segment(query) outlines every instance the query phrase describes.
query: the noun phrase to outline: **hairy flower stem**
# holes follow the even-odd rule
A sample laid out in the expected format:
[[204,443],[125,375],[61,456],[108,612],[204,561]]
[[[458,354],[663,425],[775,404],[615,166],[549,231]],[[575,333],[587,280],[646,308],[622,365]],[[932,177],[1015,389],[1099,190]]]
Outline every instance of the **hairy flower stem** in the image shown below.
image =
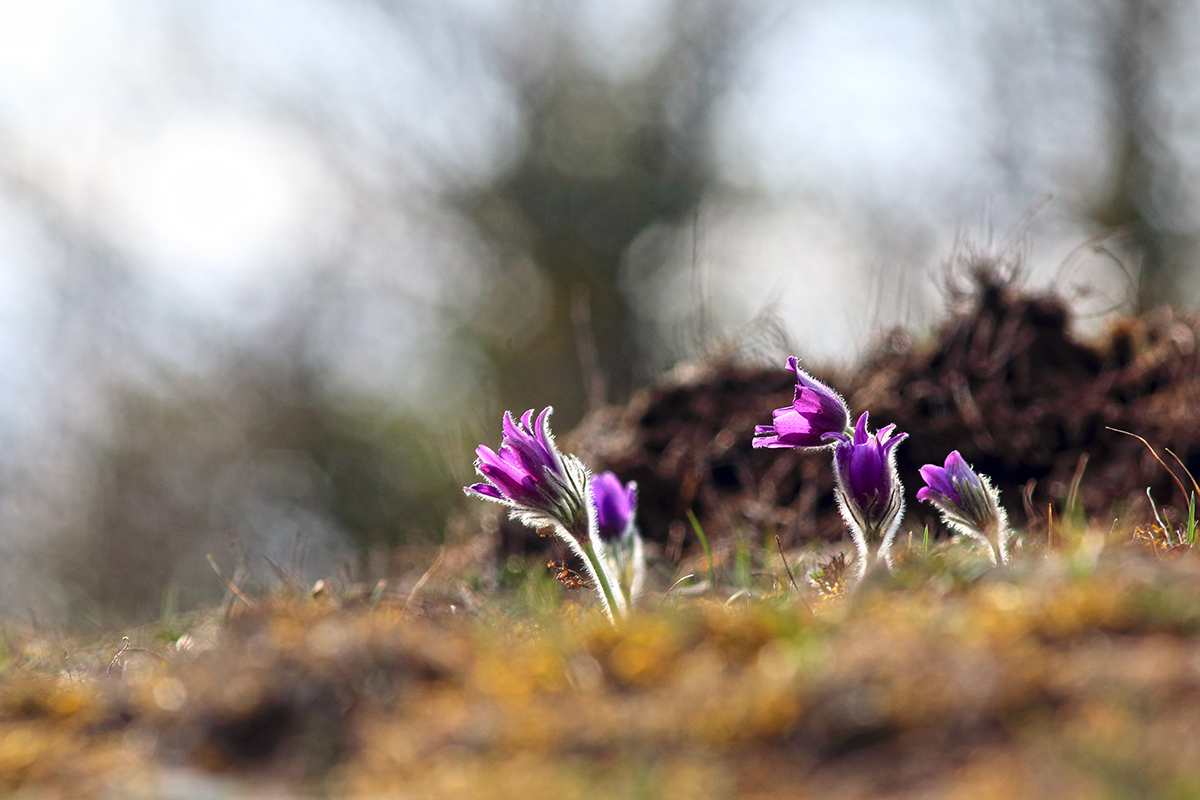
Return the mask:
[[[900,521],[899,514],[887,529],[873,529],[869,531],[861,531],[855,523],[847,518],[847,524],[857,551],[857,567],[854,580],[856,584],[862,582],[871,567],[881,562],[890,571],[893,567],[893,562],[891,550]],[[879,546],[872,559],[869,541],[879,541]]]
[[1011,558],[1008,548],[1008,543],[1011,537],[1011,532],[1008,527],[1006,520],[998,520],[979,532],[978,538],[987,544],[989,556],[993,564],[1007,564]]
[[[617,619],[624,618],[627,609],[624,598],[624,594],[620,591],[618,583],[611,571],[603,552],[597,548],[593,539],[589,537],[584,547],[584,555],[593,579],[600,590],[605,609],[610,619],[615,623]],[[618,586],[618,591],[614,592],[613,586]]]
[[610,621],[614,623],[625,617],[627,608],[619,588],[614,592],[614,587],[620,587],[610,568],[601,548],[596,546],[596,537],[592,535],[589,530],[573,531],[564,529],[565,536],[559,537],[569,542],[572,550],[581,556],[586,576],[594,585],[604,610]]

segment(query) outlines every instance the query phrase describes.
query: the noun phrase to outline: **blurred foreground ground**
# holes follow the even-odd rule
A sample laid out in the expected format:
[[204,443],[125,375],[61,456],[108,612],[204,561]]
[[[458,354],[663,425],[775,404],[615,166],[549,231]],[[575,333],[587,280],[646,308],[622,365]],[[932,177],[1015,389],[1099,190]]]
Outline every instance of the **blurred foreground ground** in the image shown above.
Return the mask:
[[1064,527],[1049,557],[1032,544],[1012,570],[990,571],[966,550],[916,546],[898,575],[849,598],[796,598],[778,561],[737,599],[658,597],[621,629],[573,602],[557,606],[557,585],[536,579],[471,611],[450,598],[470,592],[431,583],[405,607],[403,598],[282,598],[241,605],[224,622],[215,614],[194,620],[186,632],[165,625],[90,644],[10,628],[5,632],[0,697],[0,794],[24,798],[403,797],[432,798],[1000,798],[1195,797],[1200,791],[1200,562],[1143,539],[1127,543]]

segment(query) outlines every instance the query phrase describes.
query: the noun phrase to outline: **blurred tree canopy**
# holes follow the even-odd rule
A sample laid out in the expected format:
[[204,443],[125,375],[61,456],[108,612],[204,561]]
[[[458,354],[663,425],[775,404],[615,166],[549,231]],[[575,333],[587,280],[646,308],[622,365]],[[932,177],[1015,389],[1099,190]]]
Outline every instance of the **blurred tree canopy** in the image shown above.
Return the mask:
[[1173,142],[1183,97],[1167,98],[1183,55],[1178,48],[1194,48],[1194,40],[1179,41],[1178,31],[1186,28],[1184,15],[1194,13],[1191,4],[1167,0],[1117,0],[1103,10],[1103,24],[1097,45],[1112,104],[1113,144],[1113,175],[1110,192],[1094,207],[1093,216],[1104,230],[1122,230],[1127,232],[1137,270],[1137,307],[1142,310],[1178,302],[1181,296],[1194,294],[1195,261],[1200,253],[1198,247],[1195,190],[1181,183],[1191,174],[1185,162],[1192,157],[1180,152],[1179,142]]
[[551,58],[534,66],[513,58],[505,64],[507,78],[517,89],[525,116],[526,142],[512,165],[488,185],[452,197],[502,254],[495,279],[502,282],[529,261],[550,283],[549,309],[533,309],[511,302],[491,313],[528,316],[540,334],[516,347],[503,340],[485,341],[500,380],[499,395],[509,407],[524,408],[554,400],[560,425],[578,418],[585,407],[626,398],[634,385],[649,378],[640,328],[626,294],[637,289],[622,278],[622,266],[635,239],[655,225],[672,226],[687,221],[716,182],[710,155],[711,108],[719,98],[751,24],[747,3],[711,2],[672,2],[666,24],[671,38],[653,62],[630,80],[614,80],[583,63],[565,41],[550,44]]

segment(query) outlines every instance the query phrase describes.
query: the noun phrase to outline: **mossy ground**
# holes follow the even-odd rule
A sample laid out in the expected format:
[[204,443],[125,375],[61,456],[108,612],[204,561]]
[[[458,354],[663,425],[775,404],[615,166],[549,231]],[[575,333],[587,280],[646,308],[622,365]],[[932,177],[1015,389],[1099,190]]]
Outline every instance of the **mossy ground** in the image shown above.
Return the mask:
[[903,554],[897,575],[874,574],[861,589],[839,597],[795,593],[778,559],[761,564],[750,583],[694,596],[654,595],[624,624],[612,627],[581,594],[560,594],[534,564],[531,580],[470,610],[453,601],[454,581],[431,582],[422,601],[384,595],[368,600],[299,596],[254,599],[223,618],[218,612],[98,640],[57,639],[9,627],[0,648],[0,795],[22,797],[214,798],[225,797],[614,798],[889,797],[904,798],[1180,798],[1200,796],[1200,558],[1136,537],[1078,531],[1061,534],[1053,549],[1028,545],[1010,568],[990,569],[967,547],[918,545]]

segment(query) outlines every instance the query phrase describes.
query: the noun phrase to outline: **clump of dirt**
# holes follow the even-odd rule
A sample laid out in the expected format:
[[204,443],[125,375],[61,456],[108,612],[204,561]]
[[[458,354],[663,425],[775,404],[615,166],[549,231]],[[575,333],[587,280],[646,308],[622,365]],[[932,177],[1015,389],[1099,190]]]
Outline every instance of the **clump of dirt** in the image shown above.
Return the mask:
[[[848,398],[854,415],[869,409],[873,428],[893,422],[910,437],[898,450],[898,466],[909,498],[905,530],[940,529],[935,512],[916,500],[920,465],[941,462],[954,449],[994,481],[1016,527],[1036,531],[1051,513],[1060,518],[1072,498],[1075,511],[1107,529],[1119,515],[1128,527],[1153,517],[1144,494],[1148,486],[1159,504],[1187,507],[1175,482],[1142,443],[1109,427],[1136,433],[1156,445],[1191,490],[1189,479],[1161,448],[1170,448],[1193,474],[1200,474],[1200,385],[1197,323],[1163,309],[1147,316],[1118,319],[1099,342],[1087,343],[1073,336],[1068,302],[1053,294],[1028,292],[1003,275],[1001,266],[981,260],[970,265],[971,285],[933,334],[919,339],[904,331],[893,331],[851,371],[817,373]],[[666,556],[677,561],[693,538],[685,515],[692,510],[710,540],[726,542],[743,534],[760,543],[779,535],[785,547],[845,537],[832,495],[833,484],[828,454],[751,448],[754,425],[769,422],[772,409],[790,404],[795,380],[783,366],[764,368],[724,361],[685,365],[635,396],[628,406],[597,411],[566,438],[569,447],[597,470],[610,470],[639,484],[639,522],[646,538],[663,543]],[[531,535],[516,526],[502,526],[504,547],[511,550]]]
[[866,359],[853,380],[852,402],[859,408],[870,408],[879,421],[894,421],[911,435],[900,451],[900,471],[915,500],[915,487],[922,485],[916,470],[923,463],[940,462],[954,448],[996,482],[1016,523],[1034,528],[1050,514],[1063,514],[1074,484],[1077,510],[1106,528],[1118,517],[1152,518],[1144,492],[1149,487],[1158,503],[1187,507],[1187,499],[1142,442],[1109,428],[1136,433],[1155,445],[1192,491],[1184,471],[1162,450],[1169,447],[1193,475],[1200,469],[1200,416],[1192,410],[1200,391],[1197,323],[1163,309],[1142,317],[1117,319],[1099,342],[1084,343],[1071,336],[1069,307],[1060,296],[1023,292],[984,263],[974,268],[974,291],[927,343],[886,345]]

